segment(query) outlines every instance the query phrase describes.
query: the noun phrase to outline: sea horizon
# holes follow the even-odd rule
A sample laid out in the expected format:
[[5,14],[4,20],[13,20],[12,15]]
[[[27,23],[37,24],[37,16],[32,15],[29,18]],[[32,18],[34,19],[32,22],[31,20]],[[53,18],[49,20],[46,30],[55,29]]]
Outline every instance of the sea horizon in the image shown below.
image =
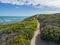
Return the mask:
[[0,24],[7,24],[19,22],[23,20],[23,19],[27,17],[28,16],[0,16]]

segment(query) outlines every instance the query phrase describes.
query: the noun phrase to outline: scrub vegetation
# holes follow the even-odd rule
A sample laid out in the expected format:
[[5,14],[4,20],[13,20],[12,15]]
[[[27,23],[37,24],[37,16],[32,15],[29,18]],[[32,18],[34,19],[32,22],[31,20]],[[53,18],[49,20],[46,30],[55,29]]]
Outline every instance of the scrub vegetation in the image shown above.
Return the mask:
[[[32,39],[34,32],[36,30],[37,27],[37,20],[35,19],[35,17],[29,17],[20,22],[17,23],[14,23],[14,24],[5,24],[5,25],[0,25],[0,29],[3,31],[5,30],[6,34],[5,36],[9,34],[14,34],[17,33],[17,35],[16,36],[14,36],[14,38],[13,38],[14,41],[13,41],[14,42],[14,45],[30,45],[31,39]],[[8,45],[12,42],[9,42]],[[4,30],[3,29],[4,29]],[[5,30],[6,29],[6,30]]]
[[58,42],[60,43],[60,14],[58,13],[56,14],[41,14],[37,16],[36,14],[36,18],[39,20],[40,24],[41,36],[41,38],[45,40]]

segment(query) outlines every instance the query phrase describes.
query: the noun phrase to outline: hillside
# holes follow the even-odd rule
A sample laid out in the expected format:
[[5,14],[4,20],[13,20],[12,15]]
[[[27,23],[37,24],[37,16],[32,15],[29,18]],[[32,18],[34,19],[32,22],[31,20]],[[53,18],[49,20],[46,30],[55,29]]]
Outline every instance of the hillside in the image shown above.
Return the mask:
[[[5,24],[5,25],[0,25],[0,45],[31,45],[31,39],[33,44],[34,44],[33,42],[33,39],[35,41],[35,39],[37,40],[36,42],[38,43],[36,45],[39,43],[39,45],[44,43],[40,43],[38,41],[40,37],[40,40],[54,41],[53,42],[57,42],[60,43],[60,14],[58,13],[57,14],[38,14],[38,15],[36,15],[26,18],[23,20],[21,22],[13,23],[13,24]],[[38,21],[39,21],[40,25],[39,27],[40,28],[40,34],[38,33],[39,32],[39,29],[37,27],[38,26]],[[35,36],[38,36],[38,37]],[[35,32],[36,32],[36,33]],[[39,34],[39,35],[38,34]],[[39,36],[40,35],[40,36]],[[35,38],[35,39],[34,38]],[[37,39],[36,38],[37,38]],[[2,43],[1,43],[2,42]],[[46,44],[45,44],[46,45]]]
[[[35,29],[36,31],[37,25],[37,19],[36,21],[35,17],[29,17],[23,20],[23,21],[12,24],[0,25],[0,45],[30,45],[30,42],[33,36]],[[2,42],[2,43],[1,44],[1,42]]]
[[45,40],[58,42],[60,43],[60,13],[56,13],[58,14],[43,14],[37,15],[35,16],[40,23],[41,36],[41,38]]

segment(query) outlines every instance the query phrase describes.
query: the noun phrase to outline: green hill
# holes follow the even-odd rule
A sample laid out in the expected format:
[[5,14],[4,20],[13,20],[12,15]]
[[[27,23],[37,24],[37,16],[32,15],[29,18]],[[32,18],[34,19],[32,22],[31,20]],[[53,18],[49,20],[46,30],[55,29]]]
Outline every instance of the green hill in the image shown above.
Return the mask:
[[58,42],[60,43],[60,13],[55,13],[57,14],[41,14],[34,16],[39,20],[40,24],[41,36],[42,39],[47,40]]

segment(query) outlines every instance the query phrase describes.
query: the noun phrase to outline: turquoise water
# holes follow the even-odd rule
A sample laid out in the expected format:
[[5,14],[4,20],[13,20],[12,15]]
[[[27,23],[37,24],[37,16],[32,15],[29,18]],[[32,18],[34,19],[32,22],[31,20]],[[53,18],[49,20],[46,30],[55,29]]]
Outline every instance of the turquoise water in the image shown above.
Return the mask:
[[22,21],[23,19],[27,17],[28,16],[0,16],[0,24],[6,24],[18,22]]

